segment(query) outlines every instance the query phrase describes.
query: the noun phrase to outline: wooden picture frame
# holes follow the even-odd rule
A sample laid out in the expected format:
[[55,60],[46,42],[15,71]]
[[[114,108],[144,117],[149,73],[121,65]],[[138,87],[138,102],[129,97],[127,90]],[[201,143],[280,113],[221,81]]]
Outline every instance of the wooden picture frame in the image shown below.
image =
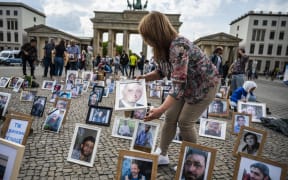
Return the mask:
[[9,93],[0,92],[0,118],[2,114],[2,116],[5,116],[7,109],[11,96],[11,94]]
[[146,153],[136,152],[124,150],[120,150],[118,159],[117,168],[116,180],[122,180],[129,176],[131,176],[130,172],[131,166],[138,166],[139,172],[138,176],[140,176],[140,179],[147,179],[156,180],[157,176],[158,160],[158,156],[156,155]]
[[90,106],[89,109],[86,119],[86,123],[89,124],[94,124],[106,126],[109,126],[110,124],[113,111],[113,108],[109,107],[99,106]]
[[54,108],[62,110],[65,110],[65,113],[62,124],[65,124],[66,122],[66,118],[70,108],[71,103],[71,99],[63,98],[56,97],[56,99],[54,103]]
[[225,140],[226,132],[226,130],[227,122],[223,121],[216,120],[212,119],[208,119],[202,118],[200,120],[199,135],[201,136],[213,138],[218,139]]
[[52,81],[44,80],[42,84],[42,89],[44,90],[48,90],[52,91],[54,87],[55,83],[55,81]]
[[210,104],[208,108],[208,116],[215,117],[229,117],[229,103],[227,99],[223,99],[215,98]]
[[28,135],[29,135],[32,123],[32,117],[28,115],[20,114],[8,114],[6,117],[6,119],[2,128],[1,135],[3,138],[8,140],[9,141],[20,144],[25,145],[27,141]]
[[20,100],[20,101],[29,102],[33,102],[35,97],[36,97],[37,93],[37,91],[23,91],[25,90],[21,91]]
[[243,113],[251,114],[252,116],[252,122],[256,122],[261,123],[260,117],[266,117],[266,104],[264,103],[248,102],[238,101],[238,104],[237,111]]
[[[145,122],[139,121],[136,125],[136,129],[134,132],[130,150],[134,150],[139,151],[150,153],[154,152],[156,144],[160,124],[156,123],[149,122]],[[147,128],[149,133],[146,137],[145,141],[140,141],[143,139],[140,139],[141,134],[145,133],[145,131]],[[147,131],[146,133],[147,134]]]
[[33,116],[40,117],[42,117],[45,109],[47,98],[46,96],[35,96],[34,99],[31,110],[31,113],[29,113]]
[[220,86],[218,92],[222,93],[222,98],[224,99],[228,99],[229,91],[230,90],[230,86]]
[[0,150],[1,148],[0,157],[0,166],[2,171],[4,168],[4,172],[3,177],[0,177],[1,179],[6,180],[10,179],[12,180],[17,179],[21,165],[22,160],[24,155],[25,147],[24,145],[19,144],[0,138]]
[[[210,148],[205,146],[187,142],[183,141],[181,147],[179,159],[177,167],[175,179],[180,179],[184,178],[185,180],[186,172],[185,168],[186,164],[186,160],[189,159],[188,161],[190,161],[190,159],[194,160],[194,155],[197,155],[199,162],[199,166],[200,166],[205,169],[202,169],[202,174],[200,174],[198,178],[203,177],[202,179],[212,179],[212,173],[214,168],[214,164],[215,164],[217,150],[213,148]],[[199,169],[198,173],[201,173],[200,169]],[[205,161],[206,158],[206,163]]]
[[[93,167],[93,166],[97,151],[97,148],[101,132],[101,128],[96,127],[83,124],[76,123],[72,139],[71,144],[68,155],[67,161],[75,163],[86,166]],[[91,147],[93,143],[93,149],[89,156],[88,157],[87,155],[85,159],[80,159],[81,151],[81,144],[85,144],[88,140],[89,146],[90,147]]]
[[286,178],[287,174],[287,164],[282,164],[278,162],[267,159],[262,158],[258,156],[254,156],[242,153],[239,153],[239,155],[235,164],[234,174],[233,176],[233,180],[244,179],[248,179],[249,176],[250,178],[251,169],[255,172],[260,174],[260,176],[264,176],[263,179],[275,179],[283,180]]
[[242,113],[234,112],[232,114],[232,119],[231,134],[235,134],[236,135],[240,132],[241,126],[244,126],[249,127],[252,121],[252,117],[251,114]]
[[[267,134],[267,132],[265,131],[249,127],[243,126],[242,126],[239,133],[233,149],[233,156],[237,156],[240,151],[243,153],[255,156],[260,156],[262,152],[265,142]],[[252,147],[253,148],[249,150],[249,144],[245,141],[249,140],[249,143],[253,143]]]
[[9,88],[13,89],[17,82],[20,77],[11,77],[11,79],[8,85],[8,89]]
[[92,92],[97,94],[97,101],[100,102],[102,101],[102,99],[104,92],[104,86],[99,86],[95,85],[97,86],[93,86],[93,89],[90,95],[92,94]]
[[66,112],[65,110],[57,109],[53,109],[48,115],[44,122],[43,127],[42,129],[46,131],[49,131],[57,133],[59,132],[62,125],[63,120],[65,116]]
[[0,87],[2,88],[6,88],[9,83],[11,78],[9,77],[1,77],[0,80]]
[[138,122],[137,120],[129,118],[122,117],[116,116],[114,120],[114,122],[112,132],[112,136],[115,137],[121,138],[128,139],[132,140],[133,138],[134,132],[136,129],[136,125]]
[[136,80],[128,80],[116,81],[116,93],[115,106],[115,110],[130,110],[146,108],[147,106],[147,101],[146,90],[145,81],[146,80],[142,79],[138,81]]

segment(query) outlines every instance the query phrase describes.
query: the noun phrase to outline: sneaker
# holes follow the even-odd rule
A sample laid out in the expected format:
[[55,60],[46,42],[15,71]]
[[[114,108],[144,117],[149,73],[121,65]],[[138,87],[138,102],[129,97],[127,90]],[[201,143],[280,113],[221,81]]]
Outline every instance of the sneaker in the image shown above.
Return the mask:
[[158,160],[158,165],[168,165],[169,164],[169,160],[168,155],[164,156],[163,155],[159,155]]

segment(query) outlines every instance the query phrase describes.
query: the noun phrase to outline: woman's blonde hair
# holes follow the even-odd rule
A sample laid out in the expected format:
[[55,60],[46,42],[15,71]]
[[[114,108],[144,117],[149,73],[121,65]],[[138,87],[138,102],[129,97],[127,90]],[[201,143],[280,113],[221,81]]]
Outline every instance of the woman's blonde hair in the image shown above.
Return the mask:
[[157,62],[162,61],[168,61],[169,59],[169,50],[171,43],[176,37],[178,33],[177,32],[171,24],[169,20],[165,15],[161,13],[156,11],[153,11],[143,17],[139,24],[138,29],[145,42],[149,45],[152,46],[154,54],[155,59]]

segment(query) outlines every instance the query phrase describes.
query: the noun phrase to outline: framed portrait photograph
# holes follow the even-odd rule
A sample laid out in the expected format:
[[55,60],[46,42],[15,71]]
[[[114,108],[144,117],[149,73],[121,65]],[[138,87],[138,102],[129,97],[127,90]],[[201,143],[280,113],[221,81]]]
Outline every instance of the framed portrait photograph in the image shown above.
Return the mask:
[[15,143],[25,145],[31,128],[32,122],[32,117],[28,115],[12,115],[8,114],[4,123],[1,134],[2,137],[7,140]]
[[227,99],[229,94],[229,88],[231,87],[227,86],[221,86],[220,85],[219,90],[218,92],[222,94],[222,98],[225,99]]
[[22,91],[20,97],[20,101],[29,101],[27,102],[31,101],[30,102],[34,101],[35,96],[37,95],[37,91]]
[[123,117],[116,116],[114,120],[113,128],[112,132],[112,136],[126,139],[130,139],[132,140],[134,132],[136,129],[137,120]]
[[25,147],[25,146],[20,144],[14,143],[10,141],[0,138],[0,150],[1,148],[0,155],[0,179],[7,180],[12,180],[17,179],[21,165],[22,160],[24,155]]
[[80,78],[76,78],[75,81],[75,85],[80,84],[82,83],[82,79]]
[[67,84],[72,84],[72,85],[76,84],[76,79],[78,76],[78,71],[76,70],[69,70],[67,71],[66,82],[65,80],[66,84],[67,87]]
[[150,154],[138,152],[129,151],[125,150],[120,150],[118,159],[117,168],[116,180],[127,180],[131,179],[146,180],[155,180],[157,176],[158,157],[159,156]]
[[72,94],[71,91],[60,91],[59,93],[59,97],[64,98],[71,99],[72,98]]
[[31,111],[31,115],[39,117],[42,117],[43,115],[43,111],[44,113],[46,103],[47,97],[43,96],[35,96],[34,99]]
[[0,118],[2,114],[2,116],[5,116],[7,109],[11,96],[11,94],[9,93],[0,92]]
[[0,80],[0,87],[5,88],[6,88],[10,80],[10,77],[1,77]]
[[144,118],[149,110],[150,108],[151,107],[146,107],[148,108],[138,109],[131,111],[131,118],[135,119],[144,120]]
[[134,80],[117,81],[116,84],[116,93],[115,106],[115,110],[130,110],[146,108],[147,106],[147,101],[146,90],[145,81],[146,80],[142,79],[138,81]]
[[249,127],[251,122],[252,118],[251,114],[241,113],[233,112],[232,117],[232,134],[237,134],[239,133],[242,126],[244,126]]
[[110,124],[113,108],[101,106],[90,106],[89,109],[86,120],[87,125],[88,124],[94,124],[106,126],[109,126]]
[[109,92],[111,95],[114,91],[115,87],[115,82],[110,82],[112,83],[108,84]]
[[93,167],[94,160],[96,155],[97,147],[99,140],[101,129],[97,127],[83,124],[76,123],[76,124],[71,144],[68,155],[67,161],[73,162],[79,164],[86,166]]
[[154,152],[155,147],[158,133],[160,124],[157,123],[147,122],[146,123],[139,121],[138,125],[137,123],[136,126],[136,130],[134,133],[133,138],[131,144],[131,150],[133,150],[145,152],[149,153]]
[[104,86],[99,86],[95,85],[97,86],[93,86],[93,89],[90,95],[91,95],[93,91],[95,94],[97,94],[97,101],[100,102],[102,101],[102,97],[104,93]]
[[88,106],[97,106],[100,98],[103,98],[101,97],[103,96],[100,97],[101,93],[94,92],[92,91],[89,96],[88,102]]
[[[177,167],[175,179],[179,180],[186,179],[212,179],[212,170],[213,172],[216,156],[216,154],[217,150],[215,149],[200,145],[183,141],[181,147],[180,155]],[[197,170],[194,169],[196,168]]]
[[83,81],[92,81],[93,76],[93,72],[91,71],[86,71],[82,72],[82,77]]
[[212,119],[208,119],[202,118],[200,120],[199,135],[202,136],[219,139],[225,140],[226,132],[226,130],[227,122],[223,121],[216,120]]
[[73,98],[77,98],[79,94],[79,90],[80,90],[79,86],[76,85],[72,87],[71,92],[71,97]]
[[250,114],[252,115],[252,122],[261,122],[260,118],[262,117],[266,117],[266,104],[264,103],[248,102],[238,101],[238,106],[237,108],[238,112]]
[[83,81],[83,92],[87,92],[89,88],[90,81]]
[[43,130],[51,131],[54,132],[58,133],[61,127],[62,123],[63,120],[66,112],[65,110],[55,109],[53,109],[48,115],[43,125]]
[[61,98],[57,97],[54,103],[54,108],[61,110],[64,110],[65,112],[65,113],[62,124],[65,124],[66,122],[66,117],[70,107],[71,101],[71,99],[63,98]]
[[212,117],[228,117],[229,115],[229,104],[227,99],[217,99],[217,98],[213,100],[210,104],[208,108],[208,115]]
[[152,98],[159,98],[160,100],[161,96],[161,90],[154,89],[150,89],[149,92],[149,97]]
[[267,159],[262,158],[258,156],[254,156],[242,153],[239,153],[239,155],[236,162],[234,171],[233,180],[243,179],[244,180],[249,179],[253,179],[274,180],[283,180],[286,178],[287,174],[287,164],[282,164],[278,162]]
[[16,84],[19,78],[20,77],[11,77],[11,79],[8,85],[8,88],[14,88],[14,87]]
[[14,84],[13,91],[15,92],[19,92],[20,88],[21,88],[24,81],[25,80],[21,78],[20,77],[15,85]]
[[52,91],[54,87],[55,83],[55,81],[52,81],[44,80],[42,85],[42,89],[47,90],[51,90]]
[[267,132],[265,131],[249,127],[243,126],[242,126],[238,135],[236,142],[234,146],[233,155],[236,156],[240,152],[255,156],[260,156],[262,152],[265,142],[267,134]]

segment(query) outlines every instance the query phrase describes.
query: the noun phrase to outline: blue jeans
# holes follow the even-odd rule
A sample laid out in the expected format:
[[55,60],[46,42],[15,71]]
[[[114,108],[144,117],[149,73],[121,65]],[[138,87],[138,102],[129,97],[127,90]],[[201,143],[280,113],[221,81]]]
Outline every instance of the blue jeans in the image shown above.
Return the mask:
[[64,65],[64,59],[61,57],[55,57],[54,61],[55,67],[55,75],[58,76],[62,76],[62,73]]
[[126,76],[128,76],[128,72],[127,71],[128,65],[121,65],[122,68],[120,69],[122,73],[123,77],[124,75],[124,71],[126,74]]

